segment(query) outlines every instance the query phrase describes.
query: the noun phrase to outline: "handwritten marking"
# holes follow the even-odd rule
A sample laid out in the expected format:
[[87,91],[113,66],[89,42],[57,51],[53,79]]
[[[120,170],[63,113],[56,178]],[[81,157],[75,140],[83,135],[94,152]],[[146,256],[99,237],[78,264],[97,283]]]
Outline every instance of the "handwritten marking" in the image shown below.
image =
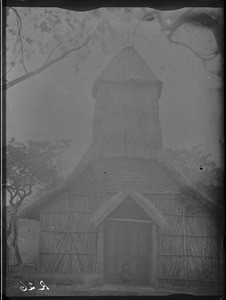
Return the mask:
[[42,281],[40,281],[40,285],[44,288],[40,288],[39,290],[44,290],[46,286],[47,291],[48,290],[49,290],[48,286]]
[[[20,281],[22,285],[21,287],[20,285],[20,290],[24,292],[27,291],[35,290],[36,289],[31,282],[28,283],[29,287],[29,290],[27,287],[22,281]],[[49,289],[49,287],[44,283],[45,282],[41,280],[40,283],[41,288],[37,289],[40,290],[44,290],[46,288],[48,291]]]

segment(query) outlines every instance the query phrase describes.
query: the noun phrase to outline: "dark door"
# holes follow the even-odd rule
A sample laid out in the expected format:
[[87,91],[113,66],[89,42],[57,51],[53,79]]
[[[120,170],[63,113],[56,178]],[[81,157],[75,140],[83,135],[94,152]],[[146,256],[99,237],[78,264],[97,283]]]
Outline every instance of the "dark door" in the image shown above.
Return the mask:
[[105,222],[104,251],[104,262],[105,280],[108,282],[120,284],[121,282],[120,277],[120,273],[124,264],[127,262],[131,276],[131,284],[140,284],[138,285],[148,284],[149,278],[150,256],[151,258],[150,249],[150,244],[151,236],[150,223],[127,221],[111,221],[109,220]]

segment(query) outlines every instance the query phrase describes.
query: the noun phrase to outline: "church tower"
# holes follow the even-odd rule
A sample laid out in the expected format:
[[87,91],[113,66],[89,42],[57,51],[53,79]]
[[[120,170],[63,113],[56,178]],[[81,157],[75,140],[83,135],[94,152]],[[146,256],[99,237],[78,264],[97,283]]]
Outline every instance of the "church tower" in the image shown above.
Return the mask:
[[101,281],[120,284],[121,269],[126,265],[131,276],[131,282],[134,286],[145,285],[156,287],[162,285],[208,286],[217,282],[219,275],[215,270],[219,270],[219,241],[215,221],[216,203],[204,195],[184,177],[166,154],[162,144],[162,134],[159,119],[158,101],[161,94],[162,84],[144,60],[133,47],[126,47],[117,54],[104,69],[94,83],[92,95],[96,102],[93,123],[93,141],[72,174],[63,185],[47,194],[25,210],[22,217],[40,219],[40,235],[39,268],[40,272],[74,273],[84,280],[84,274],[88,274]]

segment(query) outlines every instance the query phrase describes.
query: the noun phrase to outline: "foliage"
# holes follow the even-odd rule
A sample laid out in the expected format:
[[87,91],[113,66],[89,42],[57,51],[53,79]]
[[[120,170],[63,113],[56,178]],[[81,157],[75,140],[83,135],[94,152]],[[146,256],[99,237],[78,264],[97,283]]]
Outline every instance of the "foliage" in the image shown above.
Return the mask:
[[[194,146],[190,149],[173,149],[167,148],[167,151],[172,159],[175,161],[181,170],[182,173],[203,193],[215,201],[223,207],[224,207],[224,189],[223,184],[224,172],[222,166],[218,166],[215,162],[210,159],[210,154],[204,154],[202,150],[200,145]],[[184,188],[185,193],[190,195],[194,193],[191,188]]]
[[182,171],[195,185],[202,184],[206,186],[214,186],[221,185],[221,179],[223,175],[223,171],[221,167],[217,165],[214,161],[211,160],[211,155],[203,153],[201,145],[197,145],[199,146],[194,146],[190,149],[173,149],[167,148],[168,153],[173,160],[177,162],[178,166],[180,167]]
[[12,242],[12,244],[15,250],[15,254],[18,265],[23,264],[18,246],[18,218],[17,214],[24,200],[31,195],[35,188],[43,189],[52,187],[62,182],[62,178],[60,174],[63,169],[62,158],[62,154],[69,146],[71,142],[64,140],[60,140],[53,143],[46,141],[43,142],[30,140],[25,143],[18,142],[15,138],[10,138],[6,147],[6,176],[4,186],[9,196],[9,203],[12,208],[12,214],[6,232],[6,237],[9,238],[13,230],[14,236]]
[[[26,7],[16,8],[8,7],[6,11],[7,17],[5,57],[6,57],[6,73],[3,77],[3,87],[7,89],[29,78],[38,74],[44,70],[64,59],[73,52],[77,53],[76,64],[80,64],[87,58],[91,51],[91,43],[97,40],[102,47],[102,51],[106,52],[107,47],[106,40],[106,36],[110,37],[114,37],[114,27],[119,17],[123,21],[126,26],[131,26],[131,19],[136,20],[136,25],[133,33],[135,36],[138,27],[142,21],[150,23],[155,20],[159,23],[162,33],[165,34],[170,44],[174,44],[185,47],[195,54],[206,67],[208,62],[223,54],[223,21],[222,10],[218,9],[204,8],[188,8],[168,12],[145,8],[102,8],[81,12],[53,7],[48,8]],[[222,76],[222,70],[217,70],[217,75]],[[209,32],[209,37],[204,34],[205,32]],[[206,41],[203,40],[202,36],[206,36]],[[201,44],[197,41],[201,38]],[[208,49],[212,49],[210,53]]]
[[25,198],[31,194],[34,187],[41,188],[50,188],[62,181],[60,173],[63,169],[62,154],[69,146],[70,142],[65,140],[61,140],[51,143],[48,141],[34,141],[30,140],[25,143],[18,142],[15,138],[11,138],[8,143],[6,149],[6,187],[7,191],[10,195],[10,204],[12,207],[19,206]]
[[[96,33],[100,28],[97,19],[99,15],[96,11],[78,14],[69,10],[64,10],[57,8],[35,8],[29,7],[19,8],[7,7],[7,14],[6,43],[6,64],[7,70],[4,78],[4,88],[8,88],[37,74],[54,64],[62,60],[72,52],[77,52],[78,56],[78,61],[83,60],[90,54],[89,42],[98,38]],[[18,77],[8,80],[9,74],[13,69],[15,74],[20,74],[16,76]]]

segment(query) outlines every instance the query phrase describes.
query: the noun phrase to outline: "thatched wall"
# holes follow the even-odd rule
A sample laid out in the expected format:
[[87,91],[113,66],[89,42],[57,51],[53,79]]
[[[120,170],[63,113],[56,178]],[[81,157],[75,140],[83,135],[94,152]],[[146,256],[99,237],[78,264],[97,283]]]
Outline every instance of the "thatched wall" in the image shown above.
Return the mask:
[[60,201],[56,201],[50,205],[43,207],[41,214],[40,225],[40,270],[43,272],[95,272],[97,268],[97,242],[98,234],[96,229],[90,224],[89,220],[92,214],[103,201],[103,196],[98,195],[94,195],[91,197],[87,195],[73,195],[68,194],[61,198]]
[[148,198],[162,211],[169,225],[165,231],[158,229],[158,278],[159,284],[188,285],[196,286],[203,285],[211,285],[216,283],[219,279],[219,256],[218,249],[219,241],[216,223],[216,218],[210,209],[199,203],[194,199],[182,199],[178,195],[152,196]]
[[180,198],[180,190],[159,165],[157,161],[136,159],[111,158],[113,159],[100,160],[86,168],[84,176],[78,179],[77,184],[71,185],[65,192],[43,206],[41,210],[40,267],[41,272],[98,272],[97,254],[98,244],[98,228],[94,227],[89,221],[95,211],[106,201],[125,187],[139,191],[157,207],[163,214],[168,223],[167,230],[158,230],[157,235],[158,248],[157,253],[158,268],[157,275],[159,284],[192,285],[205,284],[209,285],[218,281],[218,272],[219,268],[218,257],[218,250],[219,240],[217,234],[216,219],[210,207],[197,200],[188,197]]
[[[217,283],[219,266],[218,261],[218,249],[217,230],[214,216],[210,215],[210,210],[199,204],[195,201],[195,205],[189,201],[184,201],[175,194],[159,194],[154,195],[149,193],[143,195],[155,204],[163,213],[168,223],[167,230],[158,230],[157,238],[158,240],[158,259],[158,280],[159,284],[188,285],[207,285]],[[97,247],[98,231],[89,221],[94,211],[112,195],[112,193],[104,195],[100,193],[96,193],[91,196],[85,193],[81,194],[72,194],[65,195],[65,199],[61,199],[42,209],[41,218],[41,223],[40,268],[42,272],[97,272],[98,268],[97,255]]]

